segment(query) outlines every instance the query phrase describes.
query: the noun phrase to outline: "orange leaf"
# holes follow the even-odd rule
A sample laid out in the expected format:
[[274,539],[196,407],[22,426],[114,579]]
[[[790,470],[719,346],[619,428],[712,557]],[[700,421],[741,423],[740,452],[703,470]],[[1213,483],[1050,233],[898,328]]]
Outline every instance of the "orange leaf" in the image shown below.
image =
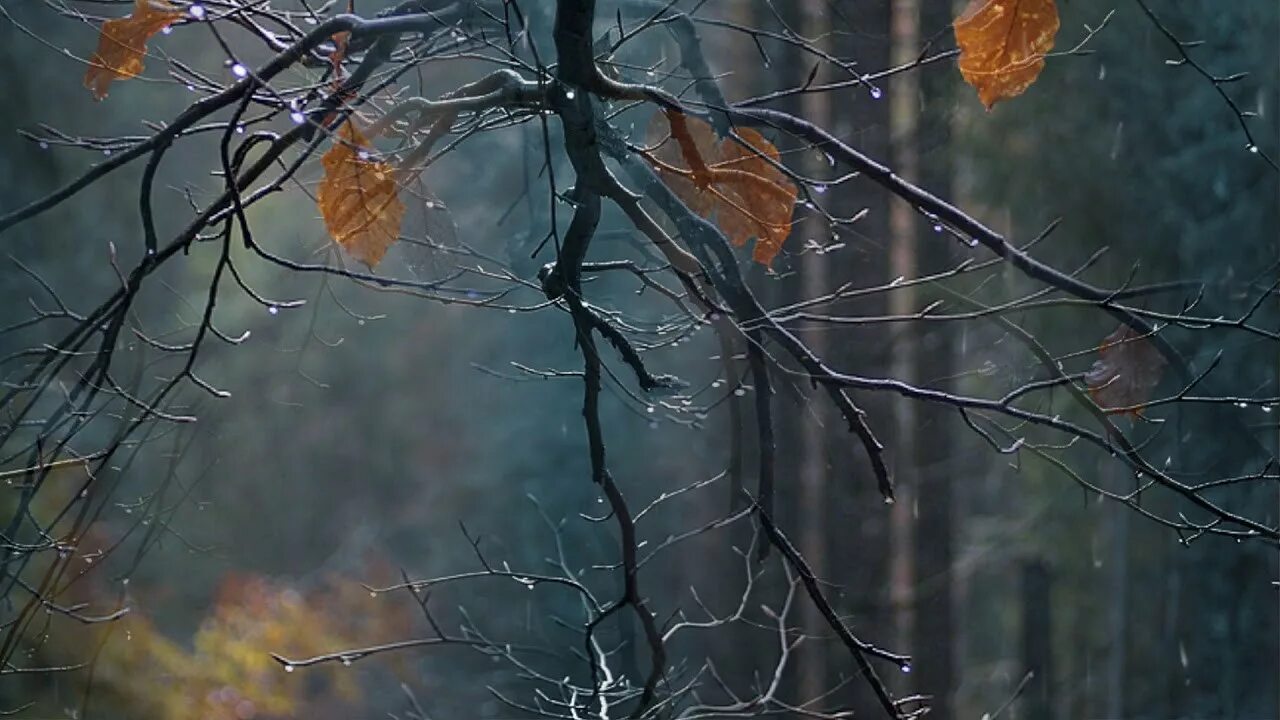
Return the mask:
[[737,131],[738,136],[749,148],[729,138],[721,142],[722,167],[727,170],[747,173],[746,177],[730,176],[722,182],[724,193],[737,201],[721,207],[718,217],[719,224],[734,245],[742,246],[753,233],[758,238],[753,250],[753,260],[768,267],[791,232],[791,220],[798,190],[779,168],[760,156],[765,156],[775,162],[780,162],[780,153],[754,129],[744,128]]
[[714,131],[707,123],[671,110],[651,121],[649,132],[650,141],[659,146],[647,159],[658,168],[665,183],[693,212],[705,218],[714,216],[718,226],[734,246],[743,246],[752,237],[757,238],[752,259],[768,267],[789,236],[793,211],[798,192],[796,187],[775,164],[781,159],[778,150],[754,129],[745,128],[736,130],[737,137],[727,137],[717,143]]
[[1104,339],[1098,349],[1099,357],[1084,378],[1092,399],[1106,412],[1140,416],[1139,406],[1146,402],[1160,381],[1165,361],[1157,349],[1144,337],[1126,325],[1122,325]]
[[130,15],[104,22],[100,32],[98,46],[90,61],[90,66],[85,74],[84,85],[91,90],[96,100],[102,100],[107,96],[110,83],[115,80],[132,78],[141,73],[148,39],[182,17],[183,11],[164,0],[135,0],[134,10]]
[[405,207],[399,198],[395,171],[390,164],[371,160],[366,155],[370,143],[348,120],[338,132],[333,145],[322,158],[324,175],[319,185],[317,199],[322,217],[331,236],[348,253],[371,269],[378,264],[387,250],[398,238]]
[[345,31],[336,33],[332,36],[335,48],[329,57],[329,62],[334,72],[335,79],[341,78],[342,70],[342,64],[346,57],[350,35],[350,31]]
[[953,22],[956,40],[960,50],[959,67],[965,80],[978,91],[980,100],[989,111],[997,101],[1018,96],[1034,83],[1045,65],[1044,57],[1053,47],[1059,21],[1055,0],[971,0],[964,12]]

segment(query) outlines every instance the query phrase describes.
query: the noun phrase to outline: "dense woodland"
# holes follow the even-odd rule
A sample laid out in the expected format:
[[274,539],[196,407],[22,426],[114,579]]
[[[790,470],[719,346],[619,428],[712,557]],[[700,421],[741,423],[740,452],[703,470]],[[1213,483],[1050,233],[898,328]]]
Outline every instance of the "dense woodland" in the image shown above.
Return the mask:
[[[662,0],[0,0],[0,293],[0,563],[0,713],[19,718],[817,718],[1280,719],[1280,303],[1280,3],[1195,0]],[[130,43],[144,66],[124,68]]]

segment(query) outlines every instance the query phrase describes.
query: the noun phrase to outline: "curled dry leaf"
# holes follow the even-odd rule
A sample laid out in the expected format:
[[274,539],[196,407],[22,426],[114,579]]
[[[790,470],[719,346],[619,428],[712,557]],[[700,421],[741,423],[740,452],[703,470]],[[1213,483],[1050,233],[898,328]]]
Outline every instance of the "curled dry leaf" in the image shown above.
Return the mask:
[[372,269],[376,266],[391,245],[398,239],[405,208],[398,196],[398,184],[395,170],[390,164],[373,160],[368,157],[369,142],[348,119],[337,133],[332,146],[322,158],[324,173],[317,192],[318,205],[327,229],[333,238],[346,252]]
[[91,90],[96,100],[102,100],[107,96],[109,86],[115,79],[127,79],[137,76],[144,69],[143,60],[146,53],[146,43],[151,37],[182,17],[183,11],[166,0],[136,0],[133,12],[127,16],[106,21],[100,31],[98,45],[84,78],[84,86]]
[[965,80],[978,91],[980,100],[989,111],[997,101],[1018,96],[1034,83],[1045,65],[1044,55],[1054,47],[1054,40],[1060,24],[1055,0],[972,0],[954,23],[956,41],[960,50],[959,67]]
[[778,150],[755,130],[748,128],[736,129],[735,136],[718,140],[708,123],[671,111],[655,116],[649,127],[650,142],[659,146],[648,158],[655,166],[670,189],[695,213],[709,219],[714,215],[716,223],[735,246],[743,247],[752,236],[756,238],[752,259],[768,267],[791,232],[793,210],[798,194],[797,188],[775,164],[781,160]]
[[1165,361],[1157,349],[1144,337],[1126,325],[1122,325],[1104,339],[1098,349],[1099,357],[1084,378],[1092,398],[1105,412],[1138,415],[1140,411],[1136,407],[1146,402],[1160,381]]

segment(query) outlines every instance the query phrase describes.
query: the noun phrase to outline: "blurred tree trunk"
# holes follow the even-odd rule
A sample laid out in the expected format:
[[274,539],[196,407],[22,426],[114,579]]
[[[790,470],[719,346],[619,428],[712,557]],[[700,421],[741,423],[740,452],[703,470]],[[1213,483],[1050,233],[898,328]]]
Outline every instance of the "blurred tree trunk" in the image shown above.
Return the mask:
[[[800,492],[798,516],[799,545],[819,578],[828,577],[827,544],[828,485],[832,480],[828,459],[828,426],[831,415],[820,396],[814,395],[816,401],[802,419],[800,439]],[[816,642],[799,655],[800,696],[804,701],[821,696],[829,689],[827,653],[824,645]],[[825,0],[802,0],[796,30],[820,47],[824,46],[831,30]],[[829,290],[828,258],[815,252],[803,255],[800,268],[801,280],[799,291],[801,297],[815,297]],[[806,93],[800,97],[799,115],[822,127],[832,127],[830,96],[826,93]],[[792,231],[792,247],[796,248],[808,238],[824,236],[827,232],[826,224],[820,216],[810,215]],[[823,619],[811,603],[806,603],[802,626],[809,636],[824,636],[830,633]],[[816,153],[805,153],[804,173],[817,178],[826,171]],[[816,332],[808,341],[815,354],[826,357],[830,351],[822,334]],[[792,82],[799,84],[805,83],[812,60],[807,58],[805,62],[794,64]]]
[[[930,717],[945,720],[953,716],[952,698],[955,682],[954,649],[952,479],[956,474],[952,453],[953,415],[937,405],[898,403],[904,414],[898,425],[908,439],[896,464],[908,472],[900,482],[908,496],[895,511],[895,538],[901,533],[914,577],[910,602],[915,614],[909,624],[917,690],[933,696]],[[910,72],[896,76],[890,93],[893,111],[893,164],[899,174],[946,198],[952,195],[950,148],[950,78],[942,74]],[[892,207],[893,236],[891,277],[911,277],[943,271],[954,263],[954,240],[923,222],[913,207],[896,200]],[[894,357],[912,383],[932,386],[953,374],[953,334],[949,326],[927,323],[906,324],[893,345]],[[922,28],[946,27],[951,17],[946,3],[922,3],[917,0],[896,0],[893,4],[893,64],[913,62],[922,51]],[[928,285],[893,293],[891,314],[911,314],[938,297],[930,295]]]
[[[1102,508],[1107,518],[1107,546],[1104,553],[1108,567],[1106,571],[1105,591],[1108,602],[1106,619],[1108,644],[1105,665],[1105,701],[1103,705],[1107,717],[1124,717],[1128,679],[1125,672],[1131,626],[1129,622],[1127,585],[1129,578],[1129,523],[1131,511],[1120,505],[1109,505]],[[1125,484],[1127,475],[1122,466],[1104,457],[1099,459],[1099,475],[1105,486],[1119,489]]]
[[[914,599],[915,573],[912,552],[919,477],[916,472],[917,422],[916,403],[900,399],[894,406],[893,464],[897,501],[891,512],[891,548],[890,591],[897,645],[904,651],[910,651],[914,637]],[[920,86],[918,73],[904,73],[893,78],[888,90],[890,101],[890,123],[894,168],[902,177],[919,178],[918,123]],[[891,278],[913,278],[918,270],[916,238],[917,226],[915,209],[901,200],[894,200],[890,208],[891,243],[889,253]],[[920,11],[918,0],[896,0],[893,4],[891,21],[892,63],[898,65],[908,62],[918,54]],[[895,325],[889,374],[911,384],[918,383],[918,349],[913,325]],[[917,305],[919,293],[913,285],[890,293],[889,315],[909,315]],[[913,678],[902,678],[904,691],[911,686]]]
[[1025,672],[1033,674],[1022,694],[1020,717],[1037,720],[1051,720],[1055,715],[1054,683],[1052,662],[1051,579],[1049,568],[1043,560],[1038,558],[1024,562],[1022,572],[1022,662]]

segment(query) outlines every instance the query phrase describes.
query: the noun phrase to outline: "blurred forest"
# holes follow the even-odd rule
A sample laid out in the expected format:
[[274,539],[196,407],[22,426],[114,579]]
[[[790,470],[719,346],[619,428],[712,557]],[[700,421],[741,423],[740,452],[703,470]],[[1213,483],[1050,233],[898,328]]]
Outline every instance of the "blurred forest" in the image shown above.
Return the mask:
[[[241,279],[268,303],[228,284],[216,294],[217,327],[240,343],[208,341],[197,360],[200,378],[229,397],[185,386],[164,407],[195,422],[152,422],[120,436],[135,408],[112,399],[78,420],[74,441],[48,449],[15,414],[52,414],[80,377],[73,363],[35,400],[20,394],[30,368],[145,259],[138,189],[148,165],[131,162],[51,210],[0,230],[0,374],[6,389],[0,519],[6,526],[0,712],[19,718],[430,718],[615,717],[570,689],[598,682],[583,632],[590,613],[569,577],[606,600],[624,593],[612,505],[596,483],[583,420],[583,357],[569,312],[544,296],[538,270],[552,261],[576,205],[563,197],[576,176],[560,120],[532,112],[450,137],[407,201],[403,233],[374,274],[466,289],[443,303],[410,289],[263,262],[238,240],[226,243]],[[1280,171],[1280,2],[1073,0],[1058,3],[1063,25],[1040,78],[1021,96],[986,109],[956,68],[953,22],[967,4],[916,0],[679,0],[654,7],[696,17],[704,55],[726,98],[803,117],[1010,239],[1046,264],[1103,288],[1162,287],[1125,302],[1151,314],[1196,373],[1214,367],[1195,399],[1109,416],[1156,466],[1190,483],[1219,481],[1213,501],[1270,529],[1280,525],[1276,407],[1280,378],[1277,338],[1230,324],[1247,309],[1256,328],[1280,328]],[[888,392],[857,391],[857,400],[884,447],[897,498],[886,504],[864,451],[822,389],[794,371],[772,373],[777,494],[771,511],[860,640],[911,660],[874,665],[894,697],[928,696],[929,719],[1280,720],[1280,555],[1275,538],[1188,533],[1204,517],[1173,493],[1117,501],[1144,481],[1110,452]],[[639,337],[646,366],[689,384],[676,394],[643,393],[607,342],[600,413],[612,477],[637,515],[641,592],[661,627],[697,622],[665,643],[669,683],[699,688],[652,717],[884,717],[837,637],[731,486],[756,487],[756,453],[752,405],[760,389],[742,362],[735,376],[709,323],[674,320],[671,298],[632,272],[601,272],[583,283],[590,301]],[[769,309],[845,292],[787,327],[840,371],[997,400],[1047,377],[1023,339],[1029,335],[1081,387],[1117,319],[1050,289],[991,252],[806,143],[766,130],[787,168],[806,179],[790,236],[769,268],[739,251],[741,276]],[[30,204],[139,142],[276,53],[240,25],[209,21],[247,5],[287,14],[304,30],[346,2],[210,0],[150,41],[145,71],[97,102],[82,82],[103,19],[126,15],[133,0],[0,0],[0,216]],[[484,2],[441,25],[466,52],[407,68],[395,87],[366,98],[374,115],[413,94],[435,99],[492,71],[489,55],[555,64],[554,2],[519,3],[529,41],[475,33]],[[331,240],[313,198],[323,173],[318,150],[288,183],[244,210],[257,242],[295,263],[365,271]],[[132,304],[128,322],[162,343],[187,342],[205,310],[221,244],[198,241],[158,269]],[[153,219],[162,239],[176,235],[224,189],[218,125],[175,141],[154,173]],[[660,24],[623,44],[611,59],[619,78],[685,91],[677,34]],[[633,701],[651,662],[642,625],[620,611],[600,623],[597,649],[621,675],[619,705]],[[140,335],[123,332],[114,346],[114,382],[141,389],[181,368]],[[604,212],[587,260],[662,264],[623,213]],[[1063,387],[1045,385],[1025,407],[1105,433]],[[617,101],[609,121],[642,144],[655,108]],[[845,80],[812,49],[852,62],[865,78],[827,91],[778,92]],[[600,0],[595,32],[612,38],[640,22]],[[1248,76],[1216,85],[1184,63],[1169,29],[1214,76]],[[233,136],[292,128],[286,107]],[[323,67],[286,69],[280,83],[319,83]],[[396,2],[356,0],[355,13],[371,18]],[[933,321],[921,309],[933,304],[972,317]],[[975,310],[1042,299],[1043,304],[997,315]],[[1179,396],[1179,381],[1169,371],[1153,396]],[[764,693],[778,701],[700,713]],[[401,650],[360,650],[415,639]],[[1185,521],[1178,530],[1144,514]]]

